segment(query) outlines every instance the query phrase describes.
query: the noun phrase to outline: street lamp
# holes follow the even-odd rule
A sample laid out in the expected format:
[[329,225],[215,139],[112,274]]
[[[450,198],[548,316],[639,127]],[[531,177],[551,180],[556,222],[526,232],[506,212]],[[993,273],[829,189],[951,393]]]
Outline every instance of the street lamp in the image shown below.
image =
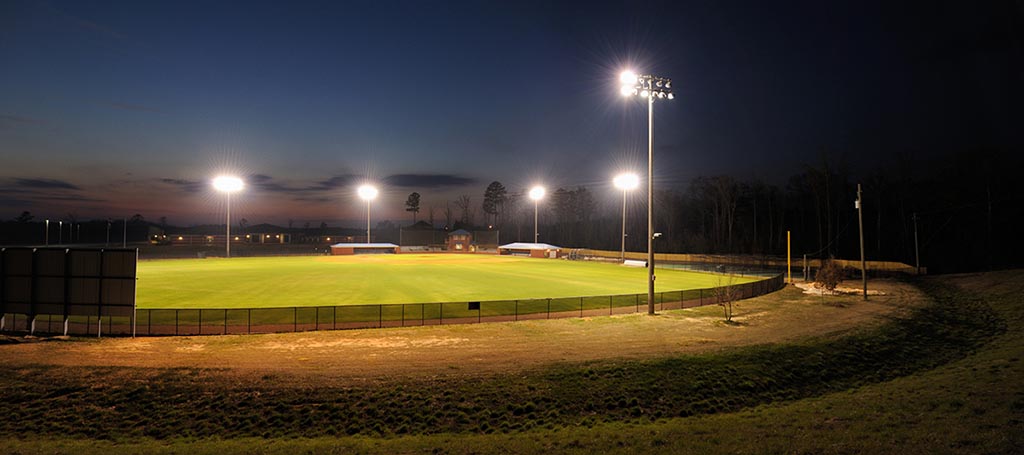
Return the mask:
[[534,243],[538,243],[539,234],[538,229],[538,210],[539,200],[543,198],[545,194],[545,189],[540,186],[534,186],[529,192],[529,197],[535,201],[535,230]]
[[617,175],[613,180],[615,187],[623,190],[622,230],[621,247],[621,259],[625,261],[626,221],[626,192],[637,188],[640,179],[634,174],[628,173]]
[[63,244],[62,237],[62,232],[63,234],[62,228],[62,224],[63,224],[62,220],[60,220],[58,221],[59,225],[59,228],[58,245],[62,245]]
[[213,185],[216,190],[225,193],[227,204],[226,241],[226,257],[230,259],[230,226],[231,222],[230,207],[231,193],[239,191],[244,187],[243,181],[237,177],[231,176],[218,176],[213,181]]
[[649,138],[648,161],[648,257],[647,265],[648,271],[648,314],[655,315],[654,304],[654,287],[655,283],[653,242],[654,238],[653,215],[653,106],[656,99],[674,99],[671,79],[650,75],[638,75],[630,71],[624,71],[620,76],[619,80],[622,85],[620,91],[623,96],[639,96],[647,99],[648,109]]
[[367,243],[370,243],[370,204],[372,200],[376,198],[379,192],[374,186],[368,185],[363,185],[357,189],[359,197],[367,202]]
[[49,232],[49,219],[45,219],[45,228],[44,241],[46,246],[50,245],[49,244],[48,240]]

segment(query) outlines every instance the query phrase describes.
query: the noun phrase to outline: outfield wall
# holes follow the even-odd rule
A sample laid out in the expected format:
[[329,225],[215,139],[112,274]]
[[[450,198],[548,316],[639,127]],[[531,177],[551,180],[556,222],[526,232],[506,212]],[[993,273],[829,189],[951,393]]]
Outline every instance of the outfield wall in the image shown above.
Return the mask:
[[[272,333],[343,329],[354,329],[521,321],[526,320],[604,316],[647,312],[647,294],[632,294],[490,301],[362,305],[236,309],[137,309],[136,314],[137,335],[168,336]],[[761,280],[736,285],[699,289],[655,292],[655,306],[658,311],[670,310],[717,304],[727,295],[733,295],[738,300],[759,296],[779,290],[785,286],[783,274]],[[129,322],[105,317],[103,332],[107,334],[128,333]],[[43,318],[36,321],[36,332],[52,333],[60,321]],[[75,321],[88,334],[90,326],[95,331],[96,318]],[[14,330],[26,331],[24,318],[13,320]]]

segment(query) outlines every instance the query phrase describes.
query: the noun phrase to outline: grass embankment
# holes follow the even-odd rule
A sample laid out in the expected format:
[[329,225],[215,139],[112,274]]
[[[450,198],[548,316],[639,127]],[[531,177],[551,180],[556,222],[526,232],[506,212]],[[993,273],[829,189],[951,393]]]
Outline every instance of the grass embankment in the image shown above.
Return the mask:
[[[459,302],[518,299],[532,299],[646,293],[645,269],[610,264],[486,255],[441,255],[403,254],[399,255],[379,255],[160,260],[139,262],[138,308],[244,308],[409,303]],[[675,270],[658,270],[659,291],[707,288],[728,284],[729,279],[713,274]],[[750,277],[734,277],[731,284],[755,281]]]
[[[1024,406],[1020,357],[1024,336],[1018,292],[969,292],[932,280],[923,287],[937,302],[880,326],[838,338],[821,338],[777,346],[753,346],[720,353],[655,360],[562,365],[528,373],[487,378],[405,381],[389,386],[297,389],[208,383],[206,371],[188,369],[156,370],[123,384],[103,384],[114,371],[81,368],[82,381],[56,384],[36,381],[54,367],[29,367],[0,371],[5,388],[4,401],[17,406],[0,427],[3,436],[31,435],[27,441],[13,441],[16,449],[54,448],[53,443],[36,444],[28,441],[56,438],[71,452],[103,439],[117,439],[92,448],[118,446],[139,451],[172,450],[190,437],[214,436],[228,440],[203,440],[190,451],[261,450],[283,453],[297,450],[393,452],[443,446],[455,452],[488,451],[543,452],[551,449],[582,452],[635,451],[784,451],[835,452],[911,450],[922,451],[1008,452],[1019,446]],[[368,437],[337,439],[349,433]],[[89,440],[60,440],[68,436]]]

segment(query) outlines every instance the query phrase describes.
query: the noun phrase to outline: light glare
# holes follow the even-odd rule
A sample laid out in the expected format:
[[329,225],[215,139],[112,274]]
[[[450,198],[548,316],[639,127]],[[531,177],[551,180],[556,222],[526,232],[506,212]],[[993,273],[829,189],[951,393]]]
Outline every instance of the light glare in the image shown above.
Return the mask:
[[614,185],[618,188],[624,190],[631,190],[637,188],[639,184],[639,177],[635,174],[629,173],[625,173],[617,176],[613,179]]
[[534,186],[529,192],[529,197],[533,200],[537,201],[543,198],[545,194],[545,189],[540,186]]
[[632,95],[634,91],[634,87],[626,86],[625,85],[621,87],[620,92],[622,96],[628,96]]
[[368,185],[363,185],[358,188],[358,194],[360,198],[367,201],[372,200],[376,198],[378,194],[378,190],[374,186]]
[[637,78],[636,74],[631,71],[627,70],[620,73],[620,82],[624,84],[631,85],[637,83]]
[[216,190],[223,192],[235,192],[243,189],[244,185],[242,180],[233,176],[219,176],[213,179],[213,185]]

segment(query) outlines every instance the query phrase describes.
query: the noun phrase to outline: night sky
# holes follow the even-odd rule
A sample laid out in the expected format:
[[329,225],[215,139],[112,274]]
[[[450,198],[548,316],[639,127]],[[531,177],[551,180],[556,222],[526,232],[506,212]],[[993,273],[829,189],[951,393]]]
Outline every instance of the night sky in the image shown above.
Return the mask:
[[307,222],[357,226],[365,208],[355,197],[355,187],[364,180],[378,181],[384,197],[375,204],[376,217],[407,220],[403,201],[412,190],[423,194],[422,212],[468,193],[478,205],[487,184],[497,179],[514,191],[540,182],[550,188],[584,185],[613,202],[612,176],[621,170],[646,171],[646,103],[618,95],[617,73],[627,68],[674,79],[675,101],[655,103],[656,185],[684,188],[695,176],[722,174],[777,183],[826,157],[856,171],[885,164],[892,156],[910,154],[923,161],[958,149],[980,146],[1021,147],[1023,96],[1021,2],[644,2],[629,3],[469,2],[56,2],[9,0],[0,2],[0,214],[9,219],[28,209],[38,218],[119,218],[141,212],[150,221],[165,215],[172,224],[219,222],[224,202],[208,182],[221,172],[243,175],[249,187],[232,201],[235,215],[256,223]]

